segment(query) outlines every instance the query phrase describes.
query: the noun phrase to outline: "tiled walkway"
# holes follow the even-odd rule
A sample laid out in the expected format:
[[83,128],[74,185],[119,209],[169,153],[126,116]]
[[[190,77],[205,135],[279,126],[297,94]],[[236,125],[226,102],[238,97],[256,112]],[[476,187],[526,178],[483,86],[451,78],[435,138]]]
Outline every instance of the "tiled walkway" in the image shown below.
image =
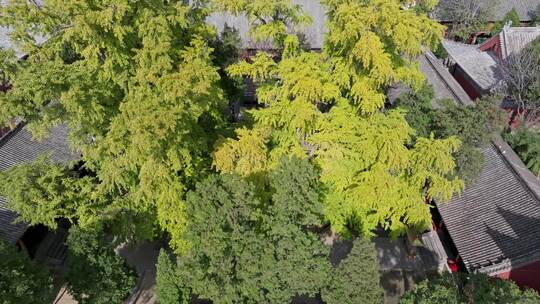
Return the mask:
[[381,284],[385,291],[385,303],[390,304],[394,304],[399,302],[399,298],[416,283],[424,279],[438,271],[441,260],[437,253],[423,246],[411,246],[407,244],[404,238],[399,238],[393,241],[389,238],[380,237],[374,239],[375,246],[377,251],[381,276]]

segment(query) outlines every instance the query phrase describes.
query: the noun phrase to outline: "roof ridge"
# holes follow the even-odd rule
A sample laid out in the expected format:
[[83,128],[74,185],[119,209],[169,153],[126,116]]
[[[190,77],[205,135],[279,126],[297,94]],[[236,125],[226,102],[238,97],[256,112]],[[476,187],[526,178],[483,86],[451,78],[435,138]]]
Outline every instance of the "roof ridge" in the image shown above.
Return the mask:
[[518,178],[520,182],[532,195],[540,205],[540,180],[535,176],[531,172],[521,159],[506,141],[499,135],[495,135],[495,137],[491,140],[496,149],[497,153],[501,156],[505,163],[514,174]]
[[507,31],[535,31],[539,29],[540,29],[540,25],[537,25],[533,26],[519,26],[506,28]]
[[25,123],[21,121],[22,122],[18,122],[15,127],[8,131],[4,136],[0,137],[0,147],[1,147],[6,143],[8,142],[10,138],[11,138],[26,125]]
[[506,58],[508,56],[507,43],[506,45],[507,39],[506,35],[508,28],[503,28],[503,31],[500,33],[499,38],[500,43],[501,47],[501,52],[502,58]]
[[466,95],[460,94],[467,97],[463,98],[456,91],[456,88],[448,83],[447,79],[448,78],[443,75],[442,74],[440,70],[441,67],[436,62],[432,62],[437,60],[435,55],[429,50],[428,50],[424,53],[427,59],[427,61],[433,68],[437,74],[443,81],[444,85],[448,88],[454,97],[464,106],[473,104],[472,100],[469,97],[464,91],[462,92]]

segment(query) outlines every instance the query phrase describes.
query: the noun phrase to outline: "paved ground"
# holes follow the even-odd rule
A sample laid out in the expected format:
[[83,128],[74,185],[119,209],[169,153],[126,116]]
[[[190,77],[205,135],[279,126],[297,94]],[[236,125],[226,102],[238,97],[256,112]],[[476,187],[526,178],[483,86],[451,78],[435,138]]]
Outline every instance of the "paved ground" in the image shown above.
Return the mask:
[[[394,240],[384,237],[379,237],[374,239],[381,272],[381,284],[385,291],[385,304],[392,304],[398,303],[400,296],[417,282],[422,280],[432,273],[437,271],[438,261],[432,252],[422,247],[408,247],[404,238]],[[155,281],[157,257],[163,244],[158,242],[145,242],[134,245],[125,245],[117,248],[117,252],[126,259],[128,263],[135,268],[139,276],[136,291],[124,304],[152,304],[157,303],[155,293]],[[337,265],[342,259],[346,257],[352,248],[352,243],[349,239],[341,241],[336,235],[329,233],[321,237],[324,243],[331,246],[330,258],[333,265]],[[292,303],[297,304],[322,304],[321,299],[311,299],[303,297],[296,297]],[[62,289],[56,302],[58,304],[71,304],[75,303],[67,293]],[[411,256],[411,252],[416,253]]]
[[54,302],[52,303],[57,304],[77,304],[78,302],[74,300],[71,296],[67,291],[67,290],[64,285],[64,287],[61,288]]
[[[438,271],[439,263],[439,259],[437,254],[428,249],[421,246],[408,246],[405,238],[400,238],[393,240],[387,237],[378,237],[373,239],[377,253],[379,263],[381,278],[381,284],[385,292],[385,304],[392,304],[398,303],[400,298],[405,292],[413,287],[415,283],[421,281],[431,274]],[[330,254],[330,259],[333,266],[337,265],[342,259],[346,257],[352,248],[352,242],[349,240],[339,240],[338,236],[327,231],[322,237],[322,241],[328,246],[332,246]],[[323,303],[322,302],[309,302],[311,303]],[[299,302],[308,304],[308,302]]]
[[423,247],[414,247],[408,246],[404,238],[393,240],[381,237],[374,239],[375,246],[377,251],[381,275],[381,284],[385,291],[385,303],[390,304],[394,304],[399,302],[399,298],[416,283],[426,278],[431,274],[437,272],[439,264],[438,257],[432,252]]
[[422,273],[427,273],[438,267],[438,258],[435,253],[433,253],[425,248],[420,246],[414,246],[408,245],[404,238],[399,238],[395,240],[391,240],[390,238],[374,238],[373,240],[376,248],[381,271],[400,269],[410,271],[416,271]]
[[[137,284],[136,289],[132,296],[125,301],[125,304],[152,304],[156,303],[155,288],[156,268],[157,258],[159,254],[159,249],[163,246],[157,242],[143,242],[135,245],[130,245],[126,244],[117,248],[117,253],[126,259],[127,263],[136,269],[139,278]],[[59,292],[53,304],[78,304],[69,294],[64,286],[61,287],[59,287]],[[60,283],[64,283],[61,279],[61,272],[54,277],[57,277]]]
[[125,245],[117,249],[118,253],[123,257],[126,258],[127,263],[135,268],[138,274],[139,278],[136,292],[124,303],[129,304],[151,304],[156,303],[155,289],[156,269],[157,258],[159,254],[159,251],[162,246],[161,242],[144,242],[134,245]]

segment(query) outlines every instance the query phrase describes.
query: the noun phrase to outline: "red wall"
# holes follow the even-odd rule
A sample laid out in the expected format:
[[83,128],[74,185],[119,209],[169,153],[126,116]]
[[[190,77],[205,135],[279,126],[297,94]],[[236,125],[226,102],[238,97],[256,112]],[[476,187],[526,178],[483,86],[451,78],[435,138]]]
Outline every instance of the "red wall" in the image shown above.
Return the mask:
[[499,34],[484,42],[479,48],[480,50],[484,52],[486,51],[490,51],[496,54],[499,58],[500,59],[502,59],[502,53]]
[[497,277],[504,279],[510,279],[514,281],[518,286],[523,287],[529,287],[534,289],[540,292],[540,261],[524,266],[520,268],[511,270],[511,271],[498,274]]
[[475,100],[481,96],[480,92],[478,92],[474,86],[469,82],[468,78],[464,72],[459,68],[456,68],[452,74],[456,80],[462,87],[472,100]]

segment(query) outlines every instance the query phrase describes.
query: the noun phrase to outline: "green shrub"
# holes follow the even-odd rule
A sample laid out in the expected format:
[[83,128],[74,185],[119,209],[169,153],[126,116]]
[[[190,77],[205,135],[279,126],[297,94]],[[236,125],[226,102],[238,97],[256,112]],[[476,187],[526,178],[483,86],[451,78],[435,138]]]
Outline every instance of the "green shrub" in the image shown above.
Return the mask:
[[505,138],[519,156],[527,166],[536,176],[540,176],[540,133],[529,128],[521,127],[515,132],[506,134]]
[[520,18],[515,8],[512,8],[505,16],[501,21],[496,22],[491,31],[492,35],[494,35],[498,34],[509,21],[511,21],[511,26],[514,27],[519,27],[520,25]]
[[513,281],[493,278],[481,273],[474,274],[458,273],[454,274],[446,273],[445,274],[423,281],[405,294],[400,300],[400,304],[438,304],[442,303],[449,304],[488,303],[521,304],[529,304],[540,303],[540,295],[531,289],[521,290]]
[[132,269],[128,267],[123,258],[117,255],[111,245],[106,241],[101,233],[94,231],[85,231],[75,227],[70,229],[67,242],[69,251],[68,256],[68,270],[67,277],[68,287],[71,294],[80,304],[111,304],[120,303],[131,294],[136,280],[135,273]]
[[43,266],[38,264],[31,260],[25,252],[21,252],[13,245],[0,240],[0,304],[18,304],[22,303],[29,304],[33,304],[52,303],[54,298],[53,289],[52,278],[48,270]]

